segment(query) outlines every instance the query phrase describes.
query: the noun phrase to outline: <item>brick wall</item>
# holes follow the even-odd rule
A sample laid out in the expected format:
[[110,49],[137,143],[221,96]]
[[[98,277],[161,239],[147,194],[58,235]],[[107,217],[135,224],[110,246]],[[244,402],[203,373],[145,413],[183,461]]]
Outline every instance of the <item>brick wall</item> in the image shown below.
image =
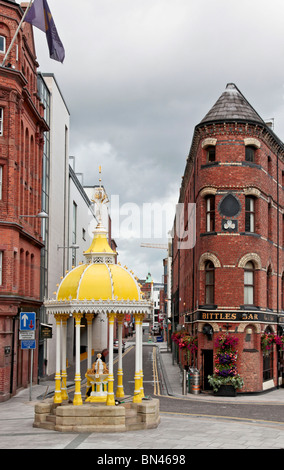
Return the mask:
[[[24,23],[4,67],[0,67],[0,106],[3,110],[3,134],[0,138],[0,164],[3,170],[3,178],[2,197],[0,201],[0,249],[3,254],[2,282],[0,289],[0,401],[9,398],[10,388],[15,392],[18,387],[26,386],[29,382],[28,371],[28,358],[29,352],[21,351],[18,339],[18,331],[6,328],[7,317],[13,324],[12,317],[17,317],[20,311],[38,311],[41,304],[40,293],[40,253],[43,245],[41,237],[41,220],[34,217],[20,217],[24,215],[37,215],[41,210],[42,174],[43,132],[49,130],[43,118],[44,110],[37,93],[37,64],[34,46],[33,33],[31,25]],[[22,11],[17,3],[0,1],[0,35],[5,36],[7,49],[12,40],[22,15]],[[11,387],[11,365],[14,361],[13,385]],[[9,346],[11,351],[14,341],[14,357],[4,346]],[[37,352],[35,352],[35,369],[37,372]],[[0,55],[1,64],[4,56]]]
[[[173,295],[178,291],[179,303],[179,323],[185,325],[191,333],[200,321],[194,320],[194,314],[202,305],[206,312],[205,291],[205,272],[204,265],[208,252],[215,267],[214,305],[208,311],[238,312],[244,310],[244,266],[250,259],[254,264],[254,306],[257,312],[266,312],[270,315],[265,322],[258,323],[258,340],[254,348],[246,347],[245,341],[246,335],[241,323],[234,321],[229,322],[240,339],[240,351],[239,368],[245,379],[245,385],[242,391],[262,391],[262,353],[260,349],[260,335],[270,323],[275,332],[277,327],[275,317],[278,302],[280,307],[283,296],[281,278],[284,268],[282,249],[283,241],[283,204],[282,171],[284,171],[284,149],[265,126],[246,123],[223,123],[204,124],[196,128],[180,192],[180,203],[196,202],[196,246],[191,250],[177,250],[177,236],[173,243]],[[220,212],[220,204],[230,192],[238,200],[240,209],[236,216],[226,217]],[[215,197],[215,230],[208,234],[206,224],[206,198],[209,194]],[[247,196],[254,197],[254,232],[247,232],[245,224],[245,200]],[[202,143],[209,137],[216,140],[215,152],[215,162],[208,164],[206,147]],[[246,162],[245,157],[246,139],[256,142],[254,163]],[[199,324],[199,368],[202,365],[201,349],[213,349],[212,345],[207,344]],[[236,226],[235,231],[225,230],[223,224],[229,218]],[[279,256],[279,296],[277,300],[277,256]],[[270,266],[271,272],[269,294],[267,294],[267,271]],[[226,331],[224,322],[215,324],[217,331]],[[279,214],[279,252],[277,250],[277,218]],[[252,328],[257,317],[252,315]],[[277,190],[277,164],[279,185]],[[273,382],[276,384],[276,368]],[[279,199],[279,213],[277,209]]]

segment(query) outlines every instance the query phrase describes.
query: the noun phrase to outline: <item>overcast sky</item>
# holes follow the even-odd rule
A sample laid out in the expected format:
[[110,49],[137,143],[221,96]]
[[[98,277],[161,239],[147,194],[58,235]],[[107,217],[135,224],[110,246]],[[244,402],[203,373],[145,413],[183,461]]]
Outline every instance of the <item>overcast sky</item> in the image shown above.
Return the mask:
[[[284,35],[283,30],[284,0],[237,0],[137,0],[47,0],[66,53],[64,65],[50,59],[44,33],[34,28],[39,71],[54,73],[71,115],[70,154],[76,157],[76,172],[84,173],[84,185],[98,184],[98,166],[102,165],[102,179],[109,196],[116,195],[124,208],[137,206],[142,214],[146,204],[170,204],[173,209],[178,200],[179,189],[195,126],[200,122],[224,91],[227,83],[233,82],[265,121],[274,118],[274,130],[282,141],[284,134]],[[143,224],[147,223],[141,214],[140,234],[120,231],[117,240],[120,261],[130,267],[142,279],[150,270],[155,281],[160,283],[162,274],[162,258],[167,254],[163,250],[140,248],[140,242],[165,243],[167,235],[166,225],[161,238],[156,238],[154,225],[151,237],[143,237]],[[125,214],[120,215],[119,223],[126,225]]]

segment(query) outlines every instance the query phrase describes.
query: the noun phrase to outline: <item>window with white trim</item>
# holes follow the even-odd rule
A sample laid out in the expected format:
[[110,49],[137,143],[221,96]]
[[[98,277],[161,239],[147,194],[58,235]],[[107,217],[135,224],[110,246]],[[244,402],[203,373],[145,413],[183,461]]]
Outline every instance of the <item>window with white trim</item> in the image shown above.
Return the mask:
[[250,261],[246,263],[244,270],[244,304],[247,305],[254,305],[254,267],[253,263]]
[[5,53],[6,51],[6,38],[4,36],[0,35],[0,53]]
[[215,280],[215,269],[214,265],[211,261],[207,261],[205,265],[205,305],[214,304],[214,300]]
[[213,232],[215,229],[215,196],[210,195],[205,199],[206,203],[206,232]]
[[253,197],[247,196],[245,198],[245,231],[248,232],[254,232],[255,230],[255,201]]
[[0,107],[0,136],[4,135],[3,134],[3,113],[4,115],[3,110],[3,109],[4,108]]

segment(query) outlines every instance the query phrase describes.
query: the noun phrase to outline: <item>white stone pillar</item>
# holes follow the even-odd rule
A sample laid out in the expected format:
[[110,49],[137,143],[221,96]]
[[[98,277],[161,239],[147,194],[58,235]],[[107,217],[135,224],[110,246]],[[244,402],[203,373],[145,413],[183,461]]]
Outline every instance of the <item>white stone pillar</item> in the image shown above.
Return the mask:
[[[85,315],[85,316],[87,320],[87,369],[91,369],[92,367],[92,342],[93,330],[92,332],[94,314],[90,313],[89,313]],[[87,397],[87,393],[91,386],[91,382],[89,378],[87,377],[86,393],[86,397]]]
[[67,372],[66,359],[67,337],[67,321],[70,315],[66,314],[62,314],[62,329],[61,327],[62,334],[62,366],[61,379],[62,377],[61,386],[61,390],[62,400],[68,400],[67,385]]
[[140,329],[141,327],[140,314],[134,314],[135,322],[136,341],[135,350],[135,364],[134,389],[134,393],[133,402],[136,403],[140,403],[142,400],[140,392],[140,387],[141,383],[140,376],[140,346],[141,338]]
[[61,318],[60,314],[56,314],[54,315],[56,322],[56,363],[55,382],[55,386],[54,403],[62,403],[61,384],[60,356],[61,324]]
[[109,369],[108,384],[108,388],[106,405],[110,406],[114,406],[115,402],[113,388],[114,377],[113,374],[113,351],[114,333],[114,329],[115,313],[112,312],[108,314],[109,326]]
[[140,371],[140,393],[142,399],[145,395],[144,396],[143,377],[143,329],[142,324],[143,326],[143,320],[144,316],[145,315],[141,314],[140,323],[140,352],[139,356],[140,364],[139,363]]
[[119,343],[118,352],[118,362],[117,383],[117,388],[116,395],[119,399],[120,398],[124,397],[123,380],[122,356],[122,330],[124,318],[124,314],[119,314],[117,315],[118,321],[118,345]]
[[80,331],[81,319],[83,315],[84,314],[76,313],[73,315],[75,319],[75,326],[76,348],[76,353],[75,374],[75,379],[74,377],[75,385],[75,389],[74,396],[73,405],[81,405],[83,404],[82,400],[81,391],[81,384],[80,363]]
[[90,369],[92,366],[92,325],[94,314],[90,313],[89,313],[85,315],[87,320],[87,369]]

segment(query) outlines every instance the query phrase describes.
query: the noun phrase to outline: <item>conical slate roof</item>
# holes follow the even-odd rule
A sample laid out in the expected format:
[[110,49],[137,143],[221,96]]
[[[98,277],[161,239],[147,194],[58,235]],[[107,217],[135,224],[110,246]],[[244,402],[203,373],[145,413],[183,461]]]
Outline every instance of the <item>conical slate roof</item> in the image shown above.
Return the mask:
[[226,89],[214,105],[202,120],[201,123],[223,120],[241,119],[242,120],[257,122],[264,124],[263,120],[245,98],[234,83],[230,83],[226,85]]

